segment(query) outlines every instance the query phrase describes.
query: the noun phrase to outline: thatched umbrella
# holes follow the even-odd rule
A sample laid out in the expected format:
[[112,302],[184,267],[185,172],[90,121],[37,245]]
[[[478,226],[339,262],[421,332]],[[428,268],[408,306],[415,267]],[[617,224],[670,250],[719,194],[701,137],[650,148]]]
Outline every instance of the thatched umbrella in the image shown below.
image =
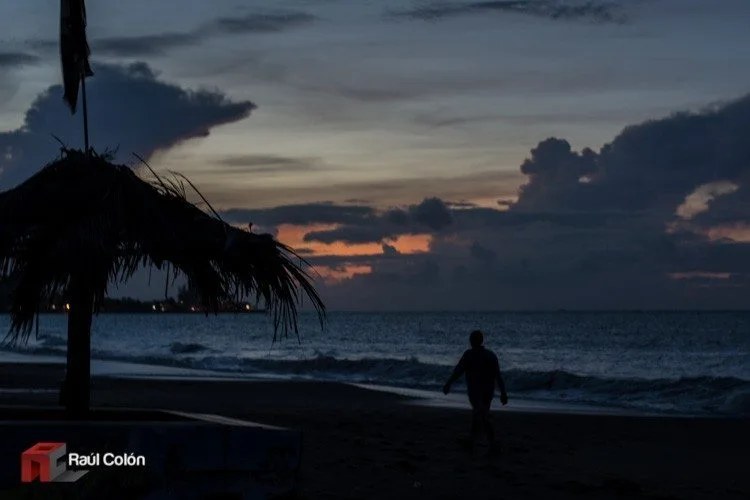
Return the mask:
[[325,308],[304,268],[305,262],[290,248],[264,234],[255,234],[226,224],[208,204],[211,215],[186,200],[185,185],[193,185],[176,173],[168,180],[153,173],[153,180],[144,180],[130,167],[111,163],[110,158],[63,148],[61,157],[17,187],[0,194],[0,277],[12,281],[10,342],[27,341],[41,304],[60,294],[66,296],[69,302],[66,395],[66,408],[75,415],[81,415],[89,409],[90,371],[90,335],[92,315],[100,310],[109,284],[126,280],[144,266],[165,267],[170,275],[184,275],[206,309],[217,311],[222,302],[248,296],[262,298],[274,324],[274,341],[278,333],[297,332],[297,304],[306,294],[323,322]]

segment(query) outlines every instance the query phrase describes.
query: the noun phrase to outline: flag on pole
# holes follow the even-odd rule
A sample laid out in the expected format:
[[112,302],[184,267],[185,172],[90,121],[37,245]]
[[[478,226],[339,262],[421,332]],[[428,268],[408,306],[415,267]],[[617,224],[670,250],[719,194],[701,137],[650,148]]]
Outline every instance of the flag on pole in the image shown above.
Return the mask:
[[82,79],[93,75],[89,62],[90,51],[86,37],[86,12],[84,0],[61,0],[60,43],[64,93],[64,100],[70,108],[72,113],[75,113],[80,85]]

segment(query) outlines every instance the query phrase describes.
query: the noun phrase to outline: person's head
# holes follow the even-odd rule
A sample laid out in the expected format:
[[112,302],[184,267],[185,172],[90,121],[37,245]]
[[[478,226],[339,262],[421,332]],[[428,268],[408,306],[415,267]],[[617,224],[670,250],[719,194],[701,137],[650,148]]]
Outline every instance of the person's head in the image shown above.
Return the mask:
[[471,332],[469,339],[472,348],[477,348],[483,345],[484,338],[483,333],[479,330],[475,330]]

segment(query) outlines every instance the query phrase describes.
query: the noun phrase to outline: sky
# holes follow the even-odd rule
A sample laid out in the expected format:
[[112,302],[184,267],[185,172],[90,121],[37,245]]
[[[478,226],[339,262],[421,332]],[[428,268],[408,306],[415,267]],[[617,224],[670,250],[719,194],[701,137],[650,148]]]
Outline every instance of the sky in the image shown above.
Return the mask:
[[[117,151],[117,161],[137,166],[133,152],[145,157],[157,171],[176,170],[188,176],[228,221],[268,232],[298,250],[310,262],[320,291],[330,310],[730,309],[750,307],[750,190],[750,64],[750,3],[745,0],[515,1],[300,0],[252,1],[212,0],[88,1],[88,33],[95,75],[87,81],[92,146]],[[0,3],[0,190],[17,185],[56,157],[60,143],[81,147],[81,114],[71,115],[63,103],[59,59],[59,1],[6,0]],[[141,274],[111,293],[148,299],[164,291]]]

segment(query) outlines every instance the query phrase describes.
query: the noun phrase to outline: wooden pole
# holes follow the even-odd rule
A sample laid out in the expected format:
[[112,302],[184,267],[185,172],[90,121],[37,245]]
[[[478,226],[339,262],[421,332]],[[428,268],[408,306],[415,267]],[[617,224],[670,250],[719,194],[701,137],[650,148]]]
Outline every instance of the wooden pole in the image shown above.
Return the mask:
[[83,418],[90,408],[90,373],[92,310],[94,298],[93,288],[84,269],[78,269],[71,278],[69,286],[69,299],[70,308],[68,312],[67,369],[64,390],[63,404],[69,415],[75,418]]
[[[69,285],[69,296],[70,309],[68,313],[68,330],[66,364],[66,372],[62,384],[59,403],[64,406],[69,416],[75,418],[83,418],[89,410],[90,404],[90,359],[91,353],[90,344],[93,298],[93,292],[88,285],[86,273],[77,269],[72,276]],[[82,106],[85,152],[84,161],[88,161],[92,155],[89,144],[87,99],[86,92],[86,78],[83,65],[80,69]],[[38,313],[37,315],[37,330],[38,328]]]
[[84,135],[85,151],[88,156],[90,148],[89,145],[88,118],[87,98],[86,93],[86,77],[82,67],[81,70],[81,89],[82,107],[83,121]]

